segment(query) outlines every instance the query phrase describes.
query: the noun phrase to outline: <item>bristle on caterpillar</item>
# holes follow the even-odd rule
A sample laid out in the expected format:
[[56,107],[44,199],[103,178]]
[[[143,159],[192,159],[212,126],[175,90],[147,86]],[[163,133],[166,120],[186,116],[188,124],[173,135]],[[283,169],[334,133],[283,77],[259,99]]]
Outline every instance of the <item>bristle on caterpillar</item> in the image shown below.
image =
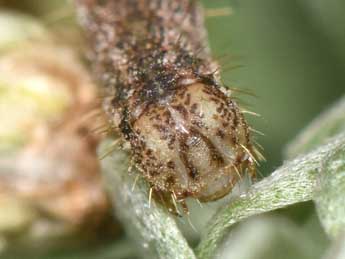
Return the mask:
[[90,56],[95,74],[103,86],[103,107],[113,128],[130,144],[134,163],[151,186],[150,199],[154,196],[173,211],[178,212],[177,203],[186,211],[185,198],[192,197],[203,202],[219,199],[227,194],[246,172],[254,177],[257,153],[251,141],[251,133],[243,114],[248,112],[241,109],[221,82],[217,63],[212,60],[209,51],[203,20],[202,10],[195,0],[75,0],[81,23],[87,33],[92,49]]

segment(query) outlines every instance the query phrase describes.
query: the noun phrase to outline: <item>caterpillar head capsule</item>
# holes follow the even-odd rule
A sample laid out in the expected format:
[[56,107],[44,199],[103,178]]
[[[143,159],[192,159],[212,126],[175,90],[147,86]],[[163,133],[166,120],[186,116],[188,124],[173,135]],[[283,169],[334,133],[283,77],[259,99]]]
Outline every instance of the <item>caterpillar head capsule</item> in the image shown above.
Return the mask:
[[144,112],[133,123],[133,136],[130,140],[136,164],[157,193],[170,193],[178,200],[183,200],[188,197],[193,197],[203,201],[210,201],[218,199],[226,195],[240,178],[244,171],[248,169],[253,173],[254,167],[254,158],[251,154],[252,147],[250,143],[248,127],[236,103],[231,99],[217,86],[201,83],[194,83],[181,87],[167,95],[157,103],[152,103],[147,105]]

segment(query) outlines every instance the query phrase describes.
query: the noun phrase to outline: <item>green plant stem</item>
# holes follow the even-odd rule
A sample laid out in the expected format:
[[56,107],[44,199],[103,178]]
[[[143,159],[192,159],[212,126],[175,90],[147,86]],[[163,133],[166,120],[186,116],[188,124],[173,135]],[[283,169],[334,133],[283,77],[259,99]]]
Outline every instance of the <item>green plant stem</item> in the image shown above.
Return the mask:
[[318,182],[317,191],[315,194],[315,202],[320,220],[326,232],[333,238],[337,238],[341,233],[345,233],[345,162],[345,148],[343,145],[341,148],[329,154],[326,160],[323,164],[322,173],[318,175]]
[[[168,211],[153,200],[149,200],[149,187],[140,176],[135,184],[135,177],[140,174],[133,169],[131,175],[128,171],[129,162],[127,153],[121,150],[115,150],[112,154],[106,157],[102,162],[103,175],[105,179],[105,183],[110,193],[110,197],[114,206],[116,214],[122,222],[128,234],[136,243],[140,253],[148,258],[180,259],[195,259],[194,253],[179,230],[172,215]],[[109,141],[105,141],[100,148],[101,155],[109,150]]]
[[215,257],[217,248],[229,232],[230,227],[241,220],[253,215],[262,213],[285,207],[292,204],[300,202],[307,201],[312,199],[317,185],[317,176],[320,171],[320,169],[328,154],[332,153],[338,150],[345,151],[345,134],[341,134],[333,139],[331,142],[304,156],[300,157],[288,162],[269,176],[251,187],[248,192],[244,194],[219,211],[209,224],[208,230],[202,239],[197,251],[198,258],[206,259]]

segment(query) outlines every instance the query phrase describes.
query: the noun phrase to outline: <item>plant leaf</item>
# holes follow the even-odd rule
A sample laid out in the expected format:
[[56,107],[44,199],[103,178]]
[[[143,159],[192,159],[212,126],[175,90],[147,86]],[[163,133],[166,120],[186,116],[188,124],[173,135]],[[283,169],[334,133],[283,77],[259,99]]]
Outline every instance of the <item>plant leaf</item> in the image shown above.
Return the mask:
[[306,155],[297,158],[287,163],[270,175],[252,186],[247,193],[243,194],[238,198],[220,210],[209,225],[208,231],[203,237],[197,250],[199,258],[213,258],[216,253],[218,247],[229,232],[230,227],[241,220],[253,215],[259,214],[288,206],[295,203],[311,200],[313,197],[319,173],[323,162],[327,159],[328,155],[338,150],[345,150],[345,133],[337,136],[327,144]]

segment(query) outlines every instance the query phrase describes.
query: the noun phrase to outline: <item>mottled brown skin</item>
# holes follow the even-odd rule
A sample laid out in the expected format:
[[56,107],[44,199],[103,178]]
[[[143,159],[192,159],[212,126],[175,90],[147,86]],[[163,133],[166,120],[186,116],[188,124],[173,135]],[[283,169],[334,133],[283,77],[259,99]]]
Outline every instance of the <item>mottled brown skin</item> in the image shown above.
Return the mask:
[[230,92],[221,85],[216,63],[211,60],[206,39],[201,10],[195,0],[75,0],[81,23],[86,31],[92,46],[91,58],[95,73],[104,87],[104,108],[112,124],[130,144],[135,164],[147,179],[158,196],[168,203],[171,198],[182,201],[189,196],[205,201],[217,200],[227,194],[247,169],[254,175],[254,164],[248,126],[237,104],[230,96]]

